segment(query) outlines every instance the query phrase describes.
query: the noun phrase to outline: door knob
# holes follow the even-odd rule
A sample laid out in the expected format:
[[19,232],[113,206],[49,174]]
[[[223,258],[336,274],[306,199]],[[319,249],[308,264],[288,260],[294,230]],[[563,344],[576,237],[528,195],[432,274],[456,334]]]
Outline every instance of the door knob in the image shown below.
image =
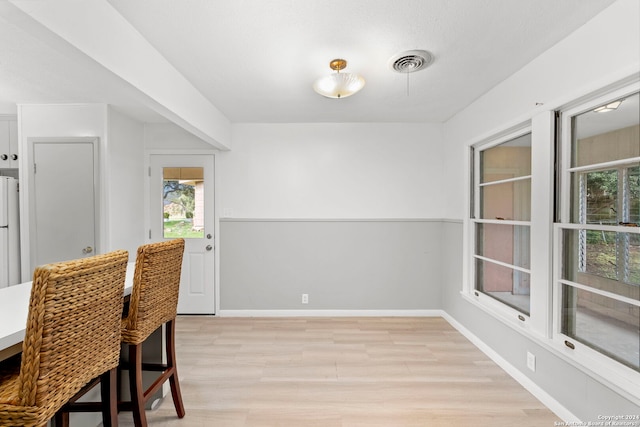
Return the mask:
[[7,154],[2,154],[1,156],[0,154],[0,159],[5,160],[9,159],[8,158]]
[[18,159],[18,155],[16,154],[12,154],[11,157],[11,159],[15,161],[16,160]]
[[206,237],[208,239],[212,239],[212,235],[211,234],[207,234]]
[[93,248],[89,246],[85,248],[81,251],[85,254],[88,254],[93,252]]
[[208,251],[211,251],[212,250],[212,246],[211,245],[207,245],[205,249]]

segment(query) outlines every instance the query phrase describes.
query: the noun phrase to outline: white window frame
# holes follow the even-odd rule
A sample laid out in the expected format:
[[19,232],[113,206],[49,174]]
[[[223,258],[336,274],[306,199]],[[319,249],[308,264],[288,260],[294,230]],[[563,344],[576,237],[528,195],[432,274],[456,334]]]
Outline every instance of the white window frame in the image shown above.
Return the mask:
[[501,131],[499,130],[468,144],[468,151],[471,161],[475,160],[474,149],[491,147],[526,133],[531,133],[531,190],[532,208],[530,222],[530,310],[529,316],[475,290],[475,279],[473,257],[475,249],[475,228],[470,214],[475,202],[471,198],[471,188],[473,173],[479,169],[472,162],[466,175],[467,189],[467,214],[464,224],[463,288],[461,292],[461,296],[482,310],[542,345],[548,344],[551,336],[552,316],[551,296],[552,292],[552,261],[554,202],[554,180],[555,136],[556,128],[554,111],[541,111],[526,121],[521,121]]
[[561,275],[563,258],[562,235],[564,230],[577,229],[593,229],[640,234],[640,229],[621,226],[604,226],[572,223],[570,217],[571,197],[571,183],[570,174],[579,170],[610,166],[617,166],[634,161],[640,161],[640,158],[626,159],[621,161],[605,162],[587,167],[571,167],[572,129],[572,118],[578,115],[592,110],[598,106],[640,92],[640,82],[634,83],[581,103],[571,108],[561,111],[560,163],[559,184],[560,222],[554,225],[553,254],[554,252],[552,331],[551,341],[552,347],[578,365],[587,369],[591,374],[624,394],[629,394],[637,399],[640,394],[640,373],[633,369],[562,333],[562,286],[567,285],[585,289],[590,292],[599,293],[633,305],[640,305],[638,301],[601,291],[562,279]]
[[[467,199],[469,204],[469,214],[466,220],[466,268],[467,276],[462,294],[486,311],[508,323],[513,324],[528,330],[530,316],[488,295],[476,290],[476,259],[484,259],[486,258],[475,254],[476,248],[476,224],[524,225],[529,227],[530,237],[532,237],[532,221],[499,220],[483,219],[479,218],[480,206],[480,160],[480,152],[494,147],[527,134],[531,133],[532,143],[532,152],[534,137],[530,121],[513,126],[509,129],[469,145],[470,160],[473,165],[472,171],[473,175],[469,174],[467,182],[471,193]],[[531,179],[533,198],[533,151],[532,154],[532,175],[505,180],[498,182],[511,182],[526,179]],[[526,272],[532,277],[531,268],[527,269],[516,266],[507,265],[507,267]],[[530,295],[530,313],[532,312],[531,297]],[[530,240],[530,256],[532,245]]]

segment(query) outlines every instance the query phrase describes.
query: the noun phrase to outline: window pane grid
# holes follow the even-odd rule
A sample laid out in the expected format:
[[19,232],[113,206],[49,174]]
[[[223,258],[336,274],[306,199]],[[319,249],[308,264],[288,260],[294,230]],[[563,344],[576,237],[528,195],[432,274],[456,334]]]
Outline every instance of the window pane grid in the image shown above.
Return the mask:
[[565,168],[566,172],[576,172],[591,171],[604,170],[621,166],[626,166],[636,164],[640,161],[640,157],[635,157],[631,158],[614,161],[608,162],[595,163],[587,165]]
[[618,249],[621,254],[622,261],[621,270],[619,273],[622,273],[622,280],[626,283],[636,283],[640,286],[640,278],[637,280],[631,276],[632,263],[631,256],[631,239],[629,234],[623,234],[618,237],[622,240],[618,246]]
[[624,303],[636,307],[640,307],[640,299],[635,299],[628,297],[620,295],[600,289],[594,288],[590,286],[574,282],[569,280],[564,279],[560,279],[556,282],[561,285],[569,286],[569,287],[583,290],[606,297],[606,298]]
[[492,298],[526,315],[530,314],[530,242],[531,196],[531,131],[488,145],[474,149],[475,165],[474,181],[471,192],[474,196],[472,213],[475,218],[471,218],[474,230],[474,247],[470,253],[474,268],[475,289]]
[[529,296],[530,278],[530,274],[521,270],[503,266],[502,263],[498,263],[475,257],[476,283],[476,290],[526,315],[530,315],[530,300]]
[[529,252],[530,242],[530,227],[527,225],[510,225],[500,222],[496,223],[479,223],[475,225],[476,235],[476,248],[474,253],[476,257],[495,262],[506,267],[513,267],[529,273],[530,263],[530,256]]
[[531,179],[531,175],[525,175],[527,176],[523,176],[505,179],[492,181],[488,182],[484,182],[477,185],[480,187],[484,187],[494,185],[519,181],[529,180]]
[[476,224],[496,224],[511,225],[530,226],[532,222],[528,221],[507,220],[485,219],[472,219],[472,222]]
[[493,182],[492,185],[479,186],[479,195],[480,199],[479,208],[479,217],[483,219],[509,220],[516,221],[529,221],[531,209],[531,179],[523,179],[521,180],[504,180],[501,182]]
[[478,260],[480,260],[488,262],[504,267],[519,271],[525,273],[529,274],[531,273],[530,269],[525,268],[515,265],[507,263],[480,255],[475,254],[473,257]]
[[587,230],[581,229],[578,233],[579,243],[578,262],[579,267],[579,271],[583,272],[587,272],[587,249],[586,251],[587,243]]
[[640,226],[640,163],[634,167],[624,168],[622,172],[623,177],[622,182],[622,198],[623,222],[629,225],[635,224],[635,225]]
[[638,139],[640,112],[638,108],[640,95],[636,93],[618,99],[616,107],[603,114],[600,105],[586,105],[565,118],[560,162],[563,166],[560,179],[556,184],[556,191],[564,196],[561,205],[564,223],[555,225],[558,268],[555,273],[554,288],[559,297],[557,305],[557,330],[566,337],[582,343],[596,352],[640,372],[640,146]]
[[633,286],[640,287],[640,236],[637,232],[633,233],[628,232],[630,227],[617,227],[617,231],[588,230],[572,227],[563,227],[562,236],[565,255],[561,277],[573,281],[578,274],[586,274],[593,278],[593,283],[597,282],[604,286]]
[[637,305],[633,305],[626,302],[611,300],[606,304],[598,306],[598,302],[608,298],[595,294],[593,290],[566,285],[562,286],[563,306],[563,315],[561,323],[561,332],[568,337],[577,341],[635,370],[640,372],[640,310]]
[[600,231],[615,232],[627,233],[632,234],[636,234],[640,235],[640,227],[629,226],[619,225],[608,225],[592,224],[570,223],[562,223],[561,225],[563,229],[590,230]]

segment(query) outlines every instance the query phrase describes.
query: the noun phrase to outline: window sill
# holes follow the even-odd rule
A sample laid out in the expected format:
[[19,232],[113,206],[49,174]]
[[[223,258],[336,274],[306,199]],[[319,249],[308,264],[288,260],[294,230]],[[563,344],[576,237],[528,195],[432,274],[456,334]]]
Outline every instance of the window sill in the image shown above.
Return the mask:
[[469,292],[461,291],[461,296],[466,300],[487,313],[518,331],[525,331],[530,335],[532,332],[528,323],[530,317],[490,297],[479,292],[473,291]]

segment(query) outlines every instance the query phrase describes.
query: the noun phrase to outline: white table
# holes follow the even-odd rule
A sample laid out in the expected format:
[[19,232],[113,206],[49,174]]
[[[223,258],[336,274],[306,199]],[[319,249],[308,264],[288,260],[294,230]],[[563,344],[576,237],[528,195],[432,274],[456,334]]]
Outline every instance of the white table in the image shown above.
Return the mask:
[[[21,346],[24,338],[28,314],[32,281],[0,289],[0,361],[4,359],[18,353],[22,350]],[[133,284],[133,276],[135,268],[135,262],[129,262],[127,268],[124,289],[124,296],[130,295]]]

